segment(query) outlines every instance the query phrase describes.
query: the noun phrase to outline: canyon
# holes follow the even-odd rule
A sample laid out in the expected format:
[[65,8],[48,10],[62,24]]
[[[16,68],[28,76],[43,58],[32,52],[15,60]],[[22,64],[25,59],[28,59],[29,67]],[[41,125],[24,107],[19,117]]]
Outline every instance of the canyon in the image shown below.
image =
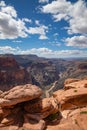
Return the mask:
[[18,55],[20,56],[12,55],[0,55],[0,130],[74,130],[87,130],[87,60],[85,59],[51,59],[41,58],[34,55]]

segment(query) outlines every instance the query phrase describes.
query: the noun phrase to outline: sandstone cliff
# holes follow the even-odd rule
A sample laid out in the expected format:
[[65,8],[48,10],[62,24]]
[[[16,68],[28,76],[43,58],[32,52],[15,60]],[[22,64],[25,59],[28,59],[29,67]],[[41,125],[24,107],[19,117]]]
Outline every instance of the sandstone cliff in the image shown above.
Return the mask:
[[10,91],[2,92],[1,90],[0,95],[0,130],[87,130],[87,79],[80,80],[76,79],[70,79],[66,80],[64,85],[64,89],[59,90],[53,93],[53,96],[49,98],[45,98],[43,99],[41,98],[42,92],[42,90],[38,87],[34,85],[29,84],[17,86],[16,87],[9,90]]

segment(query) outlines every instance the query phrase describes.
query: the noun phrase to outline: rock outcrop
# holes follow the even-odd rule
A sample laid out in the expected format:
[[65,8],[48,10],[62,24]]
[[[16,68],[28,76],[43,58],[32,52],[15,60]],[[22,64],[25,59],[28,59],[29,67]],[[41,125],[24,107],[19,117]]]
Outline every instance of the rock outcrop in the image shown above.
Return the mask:
[[12,107],[10,106],[15,105],[22,102],[31,100],[41,96],[42,92],[40,88],[36,87],[35,85],[27,84],[25,85],[17,86],[8,91],[5,92],[0,95],[0,107]]
[[[65,85],[64,89],[58,91],[53,93],[53,96],[49,98],[41,98],[42,90],[36,86],[34,85],[27,84],[25,85],[17,86],[8,91],[4,92],[1,92],[0,97],[0,130],[74,130],[87,130],[87,86],[86,88],[87,83],[87,79],[82,80],[74,79],[68,79],[67,82],[65,80]],[[67,84],[67,88],[66,86]]]
[[1,58],[0,56],[0,90],[5,91],[9,90],[14,87],[18,85],[26,84],[28,83],[32,83],[31,75],[22,67],[18,65],[18,64],[15,60],[14,58],[10,57],[6,57],[2,56]]
[[[0,130],[7,128],[6,130],[12,129],[14,128],[14,130],[18,129],[22,129],[29,130],[27,129],[36,130],[44,130],[44,129],[46,126],[45,118],[49,116],[49,115],[57,112],[58,110],[58,103],[56,99],[52,98],[47,98],[43,99],[41,98],[42,92],[42,90],[38,87],[34,85],[28,84],[25,85],[17,86],[9,90],[10,91],[2,92],[0,95]],[[16,126],[14,127],[12,128],[12,126]]]
[[56,92],[53,93],[53,97],[57,99],[59,103],[59,111],[61,112],[62,118],[58,121],[60,122],[56,122],[56,126],[54,122],[53,126],[50,122],[49,125],[48,123],[47,130],[86,130],[87,128],[87,86],[86,88],[87,84],[87,79],[80,80],[76,79],[67,79],[65,82],[64,90],[60,90]]

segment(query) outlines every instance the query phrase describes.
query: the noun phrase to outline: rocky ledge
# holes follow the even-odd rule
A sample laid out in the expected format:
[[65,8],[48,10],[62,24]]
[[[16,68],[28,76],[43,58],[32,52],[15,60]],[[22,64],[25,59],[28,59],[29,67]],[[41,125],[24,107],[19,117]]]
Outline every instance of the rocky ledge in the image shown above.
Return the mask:
[[53,93],[53,96],[49,98],[41,98],[42,92],[42,90],[38,87],[34,85],[29,84],[18,86],[9,90],[9,91],[4,92],[0,91],[0,130],[87,130],[87,79],[82,80],[74,79],[69,79],[65,81],[65,85],[63,90],[59,90]]

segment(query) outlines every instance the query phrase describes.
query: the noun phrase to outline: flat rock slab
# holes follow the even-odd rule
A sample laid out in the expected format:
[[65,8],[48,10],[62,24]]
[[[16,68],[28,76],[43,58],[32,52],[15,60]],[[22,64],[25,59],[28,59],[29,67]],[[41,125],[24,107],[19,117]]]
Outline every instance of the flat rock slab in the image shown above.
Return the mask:
[[0,107],[9,107],[17,104],[22,102],[29,101],[33,99],[38,98],[41,96],[42,92],[42,90],[38,87],[34,85],[28,84],[24,85],[16,86],[16,87],[11,89],[11,90],[4,92],[0,95]]

